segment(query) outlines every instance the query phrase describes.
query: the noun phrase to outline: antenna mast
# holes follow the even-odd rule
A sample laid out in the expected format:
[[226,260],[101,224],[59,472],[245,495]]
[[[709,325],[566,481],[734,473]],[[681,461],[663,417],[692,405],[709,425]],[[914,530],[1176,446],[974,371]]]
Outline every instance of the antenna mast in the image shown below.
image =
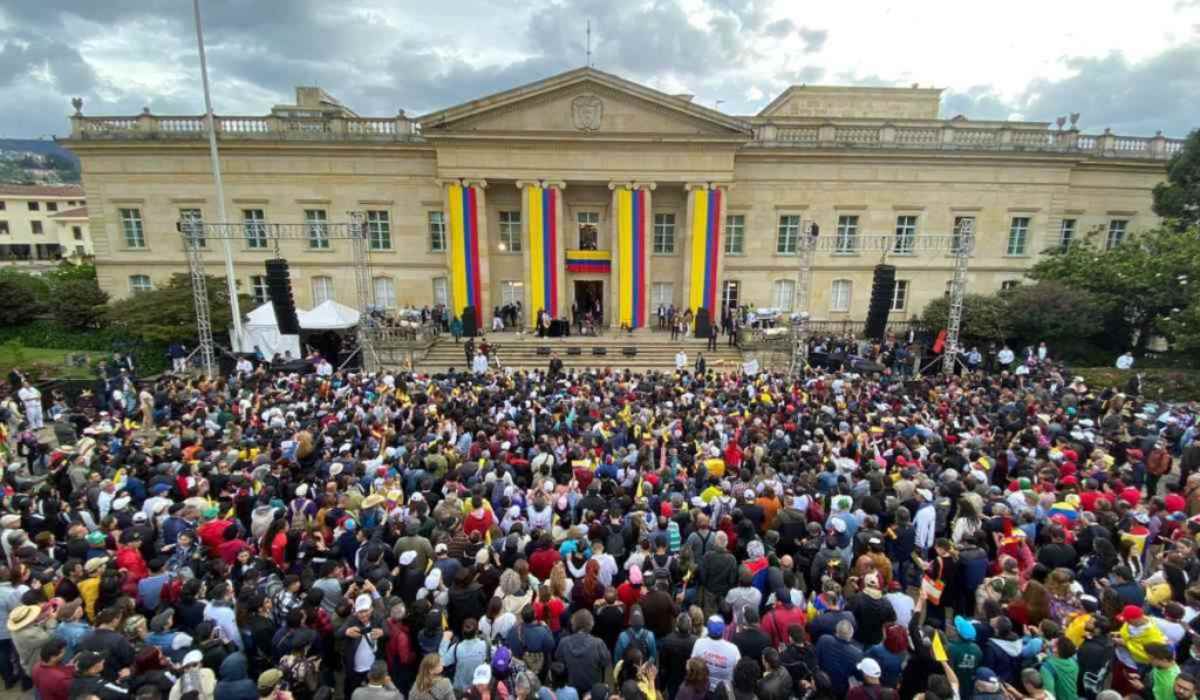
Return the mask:
[[591,52],[591,38],[590,19],[588,19],[586,26],[586,67],[592,67]]

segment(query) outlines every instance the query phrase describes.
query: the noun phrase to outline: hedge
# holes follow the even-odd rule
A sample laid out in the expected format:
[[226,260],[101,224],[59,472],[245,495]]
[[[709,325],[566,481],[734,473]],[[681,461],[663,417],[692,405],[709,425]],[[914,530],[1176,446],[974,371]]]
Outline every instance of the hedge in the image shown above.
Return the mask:
[[0,327],[0,344],[16,339],[26,346],[66,350],[108,352],[132,352],[141,375],[157,374],[165,370],[167,363],[166,354],[167,344],[128,337],[116,329],[76,330],[66,328],[51,320],[37,320],[24,325]]
[[1200,399],[1200,370],[1185,369],[1139,368],[1135,366],[1134,370],[1121,370],[1111,367],[1092,367],[1076,368],[1072,370],[1072,374],[1083,377],[1088,386],[1097,393],[1106,388],[1113,387],[1123,391],[1134,371],[1143,373],[1142,396],[1147,399],[1182,402]]

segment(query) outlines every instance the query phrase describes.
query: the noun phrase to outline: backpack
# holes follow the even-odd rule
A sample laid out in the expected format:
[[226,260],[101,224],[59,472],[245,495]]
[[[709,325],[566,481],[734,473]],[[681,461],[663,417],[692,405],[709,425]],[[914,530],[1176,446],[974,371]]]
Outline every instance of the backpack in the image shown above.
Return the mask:
[[625,546],[625,537],[622,529],[611,529],[614,526],[610,525],[610,532],[605,540],[605,551],[619,561],[625,556],[626,547]]
[[656,581],[671,581],[671,569],[674,559],[671,555],[665,555],[664,561],[660,562],[658,554],[651,556],[651,562],[652,572]]
[[627,635],[627,644],[626,648],[637,648],[641,653],[644,661],[649,661],[651,656],[649,643],[645,640],[645,635],[649,632],[644,628],[640,630],[628,629],[623,632],[623,635]]
[[533,652],[529,651],[525,643],[524,630],[524,622],[517,622],[516,629],[518,642],[522,651],[519,658],[526,668],[532,672],[540,678],[542,671],[545,666],[545,654],[542,652]]

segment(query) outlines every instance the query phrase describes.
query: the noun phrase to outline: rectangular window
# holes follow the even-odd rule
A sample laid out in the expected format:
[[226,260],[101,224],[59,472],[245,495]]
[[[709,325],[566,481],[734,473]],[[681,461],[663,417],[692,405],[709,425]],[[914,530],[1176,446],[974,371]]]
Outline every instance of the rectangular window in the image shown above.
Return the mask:
[[830,312],[847,312],[850,308],[852,289],[852,280],[840,279],[832,282],[830,302]]
[[917,227],[917,216],[913,215],[899,215],[896,220],[895,239],[893,253],[898,254],[912,254],[914,250]]
[[58,206],[57,202],[47,202],[46,207],[47,211],[52,212],[58,212]]
[[906,307],[909,287],[909,280],[895,280],[891,307],[891,311],[904,311]]
[[953,237],[950,254],[957,253],[965,237],[974,235],[975,217],[971,216],[959,216],[954,219]]
[[130,291],[133,293],[139,293],[149,291],[153,288],[149,276],[140,274],[138,275],[133,275],[129,277]]
[[1027,247],[1030,217],[1012,217],[1007,245],[1006,254],[1010,256],[1020,256],[1025,255]]
[[44,233],[43,228],[42,222],[38,221],[32,221],[31,226],[32,234],[39,235]]
[[315,250],[326,250],[330,248],[330,241],[327,223],[327,214],[325,209],[305,209],[304,217],[308,247]]
[[1106,243],[1106,249],[1111,249],[1121,244],[1125,237],[1127,229],[1128,221],[1123,219],[1115,219],[1110,221],[1107,234]]
[[800,233],[801,221],[801,217],[797,215],[780,215],[777,240],[777,254],[795,255],[798,251],[798,244]]
[[83,241],[83,234],[81,226],[73,226],[72,229],[73,239],[77,241]]
[[515,304],[519,302],[523,304],[524,302],[523,296],[524,292],[523,287],[523,282],[517,281],[501,281],[501,305]]
[[428,214],[428,224],[429,244],[431,252],[445,252],[446,248],[446,228],[444,211],[430,211]]
[[325,276],[317,276],[312,278],[311,284],[313,307],[323,302],[334,298],[333,281],[331,277]]
[[518,252],[522,251],[521,240],[521,211],[500,211],[499,216],[498,246],[500,251]]
[[255,305],[261,305],[269,302],[269,290],[266,275],[253,275],[250,277],[251,297]]
[[0,200],[0,211],[2,211],[6,210],[6,202],[2,200]]
[[839,216],[837,227],[834,253],[839,254],[853,253],[857,251],[857,240],[859,217],[854,215]]
[[597,250],[599,239],[599,213],[594,211],[577,212],[578,243],[581,250]]
[[673,284],[669,282],[657,282],[652,284],[651,309],[656,312],[660,306],[666,308],[670,307],[673,302]]
[[391,244],[389,212],[385,210],[367,210],[367,224],[370,250],[391,250]]
[[1062,220],[1060,226],[1059,246],[1064,251],[1068,250],[1075,237],[1077,220],[1072,218]]
[[675,254],[675,215],[671,213],[654,214],[653,254]]
[[28,201],[28,211],[40,211],[40,206],[39,202],[33,201]]
[[446,277],[436,277],[432,279],[433,295],[433,301],[435,305],[440,305],[444,307],[449,307],[449,301],[448,282]]
[[722,302],[722,308],[731,310],[737,308],[740,303],[740,284],[738,281],[728,280],[723,283],[721,292]]
[[84,256],[85,254],[85,247],[83,246],[76,246],[75,249],[75,254],[78,256]]
[[0,235],[6,235],[10,234],[9,223],[6,221],[0,221]]
[[393,279],[386,277],[376,277],[373,281],[374,301],[375,305],[380,308],[389,309],[395,308],[396,304],[396,298],[395,285]]
[[206,241],[203,235],[203,223],[201,210],[194,208],[184,208],[179,210],[179,220],[182,231],[187,237],[187,239],[195,241],[197,247],[203,248],[206,247]]
[[133,208],[129,209],[119,209],[119,217],[124,237],[126,248],[137,249],[145,248],[145,242],[142,217],[141,216],[140,209]]
[[1013,289],[1018,286],[1019,286],[1020,282],[1019,280],[1004,280],[1001,284],[1001,290],[1005,291]]
[[260,209],[246,209],[242,210],[244,233],[247,243],[247,247],[251,249],[266,249],[268,243],[264,212]]
[[774,307],[784,312],[789,312],[794,308],[795,294],[795,280],[775,280],[773,287],[773,297]]
[[724,252],[728,255],[740,255],[744,254],[744,238],[745,216],[740,214],[735,215],[727,215],[725,225],[725,237]]

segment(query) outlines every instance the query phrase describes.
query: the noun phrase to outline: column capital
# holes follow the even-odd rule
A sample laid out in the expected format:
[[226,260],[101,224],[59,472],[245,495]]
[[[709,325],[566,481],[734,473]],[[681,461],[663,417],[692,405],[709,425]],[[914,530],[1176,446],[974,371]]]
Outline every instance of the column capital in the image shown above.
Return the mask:
[[472,186],[478,187],[481,189],[486,189],[488,185],[486,179],[466,178],[462,178],[462,184],[469,187]]
[[633,189],[645,189],[651,191],[655,191],[657,184],[654,182],[635,182],[630,184]]
[[685,191],[701,191],[709,189],[709,182],[685,182],[684,187]]
[[711,182],[710,185],[710,189],[722,189],[727,191],[732,189],[735,187],[735,183],[731,182]]
[[694,190],[699,191],[721,189],[729,190],[734,187],[734,182],[719,182],[714,181],[710,182],[688,182],[684,184],[685,190],[690,191]]
[[442,188],[453,185],[462,185],[463,181],[458,178],[435,178],[435,182]]
[[607,184],[609,189],[614,191],[619,188],[632,188],[634,184],[630,181],[611,181]]
[[540,187],[541,183],[536,180],[515,180],[515,186],[519,189],[523,189],[527,187]]
[[566,182],[562,180],[543,180],[541,185],[545,188],[555,188],[561,190],[565,190],[567,186]]

